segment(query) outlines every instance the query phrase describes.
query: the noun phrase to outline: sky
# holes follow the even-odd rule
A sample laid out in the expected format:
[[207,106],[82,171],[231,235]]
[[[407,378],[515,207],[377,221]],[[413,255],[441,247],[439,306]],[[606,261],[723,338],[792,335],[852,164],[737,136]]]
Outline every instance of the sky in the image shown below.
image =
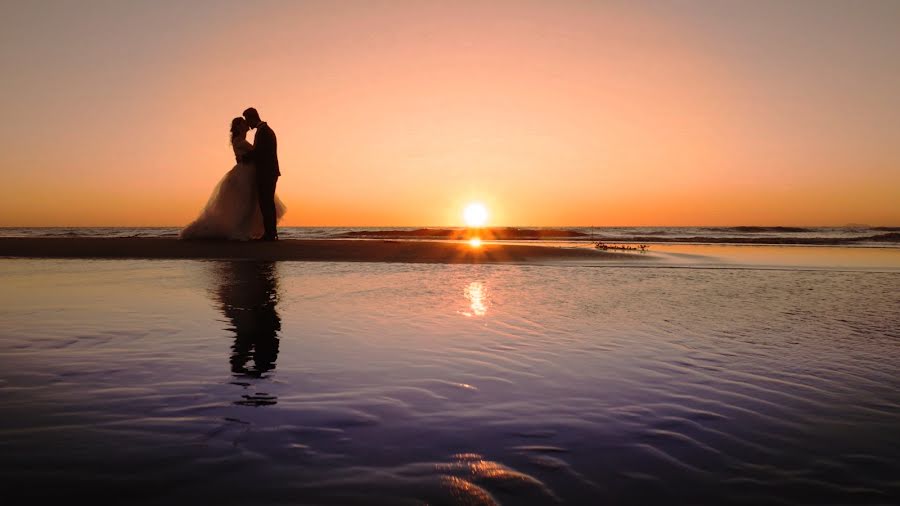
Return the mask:
[[900,2],[892,1],[513,1],[172,1],[100,0],[3,2],[0,23],[0,136],[0,226],[180,226],[195,218],[217,181],[234,165],[228,134],[230,119],[252,105],[278,134],[281,171],[277,193],[288,207],[283,226],[402,226],[461,225],[464,205],[479,200],[490,210],[489,225],[676,226],[713,225],[900,225]]

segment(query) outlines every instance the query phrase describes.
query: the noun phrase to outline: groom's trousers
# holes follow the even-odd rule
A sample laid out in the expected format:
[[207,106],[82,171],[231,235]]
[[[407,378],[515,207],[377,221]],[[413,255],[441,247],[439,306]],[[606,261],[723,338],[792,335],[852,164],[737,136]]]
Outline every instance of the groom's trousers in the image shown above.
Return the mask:
[[278,175],[270,176],[257,176],[257,181],[258,199],[263,219],[265,238],[273,238],[277,237],[277,232],[276,211],[274,199]]

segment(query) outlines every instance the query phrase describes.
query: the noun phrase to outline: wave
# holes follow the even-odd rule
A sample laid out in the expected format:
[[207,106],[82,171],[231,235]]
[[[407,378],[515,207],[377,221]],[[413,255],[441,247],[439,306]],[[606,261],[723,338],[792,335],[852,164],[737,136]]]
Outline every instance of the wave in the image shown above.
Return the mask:
[[511,227],[503,228],[465,229],[443,229],[423,228],[411,230],[371,230],[342,232],[332,236],[338,238],[406,238],[463,240],[477,237],[487,240],[525,240],[548,239],[574,239],[589,238],[588,234],[572,230],[562,229],[523,229]]
[[712,227],[707,230],[722,232],[760,233],[795,233],[814,232],[814,229],[799,227],[775,226],[771,227],[755,226],[737,226],[733,227]]
[[[329,239],[466,240],[476,237],[486,240],[529,241],[557,241],[576,242],[599,241],[611,243],[688,243],[834,245],[875,244],[885,246],[900,245],[900,227],[887,226],[850,228],[846,227],[775,227],[753,226],[718,227],[560,227],[490,227],[482,229],[467,229],[459,227],[283,227],[279,230],[284,239]],[[180,229],[176,227],[52,227],[46,228],[0,227],[0,237],[175,237]]]
[[[538,229],[506,227],[502,228],[468,229],[436,228],[421,228],[409,230],[362,230],[348,231],[332,234],[331,238],[466,240],[476,237],[486,240],[534,240],[623,242],[672,243],[756,244],[797,245],[849,245],[863,243],[900,243],[900,232],[892,232],[855,236],[818,236],[774,235],[754,237],[746,236],[712,235],[683,235],[673,236],[667,231],[642,231],[638,233],[608,234],[593,234],[567,229]],[[805,229],[794,227],[732,227],[717,229],[713,228],[693,230],[716,232],[728,230],[782,232],[793,234],[803,232],[815,232],[815,229]]]
[[767,237],[722,237],[704,236],[682,237],[634,236],[597,236],[598,240],[610,242],[647,242],[696,243],[709,243],[785,245],[849,245],[863,243],[900,243],[900,231],[882,234],[851,237],[789,237],[785,236]]

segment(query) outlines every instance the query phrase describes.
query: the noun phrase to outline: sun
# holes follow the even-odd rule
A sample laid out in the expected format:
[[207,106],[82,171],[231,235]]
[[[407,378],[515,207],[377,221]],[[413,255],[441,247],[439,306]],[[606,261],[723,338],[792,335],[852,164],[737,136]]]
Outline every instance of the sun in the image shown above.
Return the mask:
[[476,228],[484,226],[486,224],[488,217],[488,212],[486,207],[482,204],[478,202],[474,202],[467,205],[463,211],[464,221],[468,227]]

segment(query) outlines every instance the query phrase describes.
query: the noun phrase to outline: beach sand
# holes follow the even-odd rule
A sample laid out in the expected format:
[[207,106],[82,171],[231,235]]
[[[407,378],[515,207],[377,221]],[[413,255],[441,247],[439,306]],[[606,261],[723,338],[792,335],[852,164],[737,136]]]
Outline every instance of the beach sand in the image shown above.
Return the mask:
[[567,260],[630,260],[642,257],[635,254],[599,251],[587,248],[570,248],[534,245],[518,245],[485,243],[476,248],[465,242],[364,240],[282,240],[274,242],[184,241],[174,238],[0,238],[0,257],[43,258],[168,259],[245,259],[273,261],[277,260],[433,263],[516,263]]

